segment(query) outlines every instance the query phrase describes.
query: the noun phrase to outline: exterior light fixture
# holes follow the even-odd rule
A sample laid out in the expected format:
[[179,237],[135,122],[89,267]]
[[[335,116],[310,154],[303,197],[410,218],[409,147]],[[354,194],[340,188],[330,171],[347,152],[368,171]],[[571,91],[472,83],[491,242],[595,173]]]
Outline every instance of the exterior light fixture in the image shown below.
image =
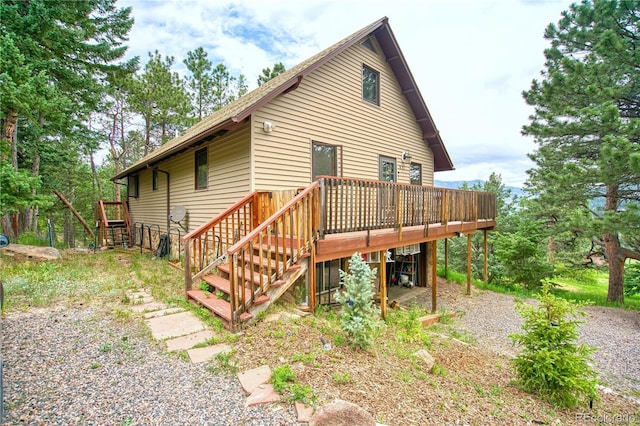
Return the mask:
[[403,151],[401,155],[401,161],[404,163],[410,163],[412,158],[412,157],[409,151]]
[[269,121],[264,121],[263,124],[263,130],[267,133],[271,133],[276,127],[276,126],[273,122]]

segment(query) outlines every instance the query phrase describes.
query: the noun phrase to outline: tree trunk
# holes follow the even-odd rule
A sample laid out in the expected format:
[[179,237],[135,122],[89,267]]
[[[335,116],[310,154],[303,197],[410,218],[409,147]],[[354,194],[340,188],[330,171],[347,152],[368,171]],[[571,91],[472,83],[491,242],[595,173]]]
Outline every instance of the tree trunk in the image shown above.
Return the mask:
[[609,281],[607,301],[620,303],[622,305],[624,302],[624,262],[626,258],[622,253],[618,237],[616,234],[605,234],[604,237],[605,246],[608,258],[609,272]]
[[75,248],[75,233],[73,219],[69,210],[64,211],[64,236],[65,244],[70,248]]
[[[12,167],[16,170],[18,169],[17,154],[17,123],[18,115],[16,111],[9,111],[4,120],[2,120],[3,126],[0,143],[10,145],[10,159]],[[18,234],[18,218],[16,214],[6,214],[2,219],[2,230],[12,242],[16,242]],[[2,154],[1,161],[7,161],[9,160],[4,153]]]
[[[37,226],[38,206],[30,207],[25,209],[24,231],[28,231],[37,232]],[[38,153],[34,155],[32,166],[32,173],[35,177],[39,175],[40,161],[40,157]],[[37,190],[32,188],[32,193],[34,196],[37,194]]]
[[[608,232],[603,235],[604,245],[609,267],[609,283],[607,300],[611,302],[617,302],[622,305],[624,302],[624,262],[626,259],[622,251],[617,233]],[[618,186],[614,185],[607,185],[606,189],[605,206],[605,211],[617,212],[619,203],[619,195]]]
[[[18,115],[16,111],[10,111],[2,122],[3,126],[2,133],[2,142],[4,142],[11,145],[11,161],[13,166],[17,169],[17,152],[16,148],[17,134],[17,123]],[[5,161],[8,159],[3,154],[2,160]]]

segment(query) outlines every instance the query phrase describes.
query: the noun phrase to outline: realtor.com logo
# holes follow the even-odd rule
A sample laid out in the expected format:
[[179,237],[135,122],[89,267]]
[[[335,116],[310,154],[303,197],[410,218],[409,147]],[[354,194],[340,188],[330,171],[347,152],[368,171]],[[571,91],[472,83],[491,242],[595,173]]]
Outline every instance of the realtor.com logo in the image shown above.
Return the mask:
[[603,414],[595,415],[591,413],[575,413],[575,420],[585,423],[610,424],[635,424],[638,419],[635,414],[628,413],[612,414]]

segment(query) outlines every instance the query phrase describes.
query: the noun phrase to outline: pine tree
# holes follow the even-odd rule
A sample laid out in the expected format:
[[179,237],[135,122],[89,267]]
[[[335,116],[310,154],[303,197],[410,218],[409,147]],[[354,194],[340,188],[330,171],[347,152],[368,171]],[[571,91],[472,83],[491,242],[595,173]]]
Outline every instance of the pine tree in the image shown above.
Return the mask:
[[363,261],[360,253],[354,253],[349,261],[349,273],[340,270],[340,274],[344,287],[344,291],[337,290],[335,298],[342,306],[340,317],[342,330],[346,333],[348,341],[353,345],[365,349],[371,346],[375,332],[379,326],[379,322],[376,317],[380,313],[374,302],[374,281],[376,277],[376,269],[371,269],[367,263]]
[[640,0],[584,0],[565,11],[558,25],[550,24],[544,35],[552,44],[545,52],[546,61],[541,80],[534,80],[523,98],[536,109],[523,133],[534,137],[539,148],[530,156],[536,165],[529,173],[529,187],[537,194],[540,205],[556,214],[554,227],[558,233],[577,229],[581,236],[590,240],[595,252],[602,252],[609,265],[608,301],[623,303],[624,261],[628,258],[640,259],[640,249],[624,242],[637,240],[640,228],[640,104]]

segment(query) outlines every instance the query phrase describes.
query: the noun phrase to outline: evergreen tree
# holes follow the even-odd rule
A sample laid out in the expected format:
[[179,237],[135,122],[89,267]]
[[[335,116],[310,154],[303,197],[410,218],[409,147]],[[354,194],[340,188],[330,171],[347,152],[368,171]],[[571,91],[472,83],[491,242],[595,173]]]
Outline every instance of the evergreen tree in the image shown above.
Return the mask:
[[363,349],[370,347],[373,341],[373,336],[379,325],[379,321],[375,317],[380,313],[374,303],[374,282],[376,275],[376,269],[371,269],[367,263],[363,261],[360,253],[354,253],[349,261],[349,273],[340,270],[340,274],[344,287],[344,292],[337,290],[335,296],[336,301],[342,305],[340,316],[342,328],[345,332],[350,343]]
[[187,87],[193,98],[196,117],[200,120],[204,117],[210,114],[213,110],[213,79],[211,74],[212,68],[212,62],[207,58],[207,54],[201,46],[194,51],[187,52],[187,57],[184,62],[191,75],[187,77]]
[[525,101],[536,109],[522,133],[534,136],[539,148],[530,156],[536,165],[529,173],[529,186],[538,196],[540,204],[559,214],[554,225],[557,232],[576,229],[604,254],[609,266],[608,300],[623,303],[624,262],[626,258],[640,259],[640,250],[623,242],[634,240],[640,231],[640,212],[637,207],[640,200],[640,71],[640,3],[636,0],[584,0],[563,13],[560,21],[547,27],[545,36],[552,44],[545,52],[546,61],[541,80],[534,80],[524,95]]
[[258,86],[260,86],[266,82],[285,72],[286,71],[285,66],[281,63],[283,62],[279,62],[273,65],[273,69],[267,67],[262,70],[262,75],[259,75],[257,81]]
[[[131,66],[135,59],[123,65],[117,63],[124,55],[126,48],[123,44],[133,23],[130,8],[116,9],[114,0],[90,0],[72,3],[66,1],[44,0],[21,1],[3,0],[0,4],[0,99],[0,122],[2,130],[0,137],[0,158],[3,170],[7,172],[2,180],[30,173],[34,178],[25,178],[20,186],[29,185],[31,196],[25,197],[25,191],[20,190],[20,204],[4,205],[2,211],[20,212],[20,217],[3,216],[3,231],[14,238],[24,229],[36,229],[39,205],[38,187],[45,150],[53,145],[60,155],[78,146],[70,147],[61,142],[74,133],[85,133],[88,114],[98,105],[103,89],[102,82],[109,72]],[[16,185],[6,185],[3,190],[7,190],[18,189]]]
[[176,72],[172,72],[171,68],[175,62],[173,57],[163,57],[157,50],[153,53],[149,53],[149,60],[145,65],[142,75],[136,75],[129,81],[129,93],[128,102],[131,109],[142,116],[144,123],[144,156],[176,135],[175,132],[183,130],[190,124],[189,114],[192,109],[189,96],[186,91],[184,82]]

